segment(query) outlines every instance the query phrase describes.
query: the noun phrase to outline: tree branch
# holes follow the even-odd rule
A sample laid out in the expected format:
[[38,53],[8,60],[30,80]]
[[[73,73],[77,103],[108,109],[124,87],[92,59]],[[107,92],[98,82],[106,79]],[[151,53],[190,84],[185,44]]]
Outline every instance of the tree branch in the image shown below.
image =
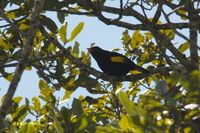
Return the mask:
[[160,2],[159,3],[159,4],[155,14],[152,21],[153,23],[157,23],[161,15],[161,10],[162,12],[163,5],[162,1]]
[[[190,30],[190,35],[189,33],[190,42],[189,40],[190,46],[190,50],[191,62],[193,62],[196,69],[198,69],[199,65],[198,67],[199,63],[198,53],[198,49],[197,42],[198,44],[197,37],[198,37],[197,32],[198,32],[197,28],[192,28],[192,27],[188,30]],[[197,20],[195,19],[198,19],[198,13],[197,15],[194,8],[194,4],[189,0],[187,1],[188,5],[188,10],[189,22],[191,23]]]
[[[143,30],[148,30],[148,28],[149,26],[145,17],[136,11],[130,8],[127,8],[123,10],[123,15],[126,16],[132,16],[139,20],[143,24],[135,24],[135,25],[125,22],[121,21],[107,22],[104,20],[106,23],[107,24],[111,24],[126,28],[131,29],[129,30],[134,30],[138,29]],[[195,21],[191,23],[186,22],[178,23],[172,23],[170,24],[166,23],[162,24],[158,24],[154,23],[157,29],[162,30],[166,29],[170,29],[175,28],[175,29],[192,28],[200,28],[200,24],[198,20]],[[102,6],[102,11],[115,14],[119,14],[120,13],[120,9],[113,7]]]
[[[27,34],[27,38],[25,44],[23,52],[21,59],[17,65],[15,71],[14,75],[7,92],[5,96],[5,98],[1,106],[0,111],[0,118],[3,120],[9,112],[9,110],[12,106],[12,99],[14,95],[21,77],[26,65],[26,61],[27,61],[32,50],[33,42],[37,28],[38,28],[39,22],[38,23],[39,16],[42,10],[45,0],[40,0],[35,1],[35,3],[34,8],[31,19],[31,24]],[[15,26],[14,23],[11,22],[11,24],[16,28],[18,32],[18,27]],[[4,126],[5,125],[1,124],[0,129],[1,130]]]
[[[26,34],[18,28],[18,26],[5,15],[5,11],[4,10],[0,8],[0,15],[8,24],[14,28],[14,30],[18,32],[19,34],[24,35]],[[20,18],[20,20],[21,20],[21,19]]]

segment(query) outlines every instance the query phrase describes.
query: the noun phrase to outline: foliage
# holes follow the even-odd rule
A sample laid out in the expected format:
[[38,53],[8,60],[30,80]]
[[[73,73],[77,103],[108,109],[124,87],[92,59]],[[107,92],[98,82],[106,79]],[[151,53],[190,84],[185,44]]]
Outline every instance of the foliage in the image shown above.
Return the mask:
[[[0,130],[4,132],[34,133],[39,132],[59,132],[57,133],[72,132],[122,133],[165,132],[200,132],[200,83],[198,34],[200,25],[199,24],[199,1],[181,0],[163,0],[159,1],[151,0],[126,1],[126,3],[120,0],[120,7],[111,7],[106,0],[69,0],[65,1],[51,0],[41,0],[43,7],[32,0],[2,0],[0,6],[0,76],[10,82],[10,87],[6,95],[2,96],[1,100],[0,117]],[[96,17],[105,24],[126,28],[122,34],[121,40],[126,56],[136,61],[139,66],[145,65],[151,71],[151,75],[148,76],[132,71],[131,75],[123,77],[113,77],[97,71],[90,66],[91,62],[89,53],[85,53],[78,48],[82,44],[75,39],[84,27],[84,20],[78,24],[73,28],[71,33],[67,32],[68,24],[65,20],[69,14],[83,15]],[[33,96],[32,99],[28,99],[24,96],[13,97],[22,73],[26,70],[30,71],[35,68],[40,79],[38,85],[40,92],[39,96]],[[77,99],[73,99],[72,104],[68,107],[63,104],[70,99],[74,91],[81,88],[85,88],[90,93],[94,95],[94,97],[82,95]],[[46,14],[49,10],[57,13],[57,18],[61,24],[60,26]],[[118,18],[106,18],[101,12],[111,13],[113,17],[118,14]],[[130,16],[140,22],[134,23],[125,20]],[[60,98],[55,94],[60,91],[64,91],[64,95]],[[178,22],[173,22],[170,17],[174,15]],[[170,9],[168,13],[165,12],[165,7]],[[182,39],[184,41],[177,41],[177,37]],[[11,67],[15,68],[15,72],[10,70]],[[187,34],[185,32],[178,29],[186,29]],[[123,83],[128,80],[128,84]],[[74,43],[71,47],[69,44]]]

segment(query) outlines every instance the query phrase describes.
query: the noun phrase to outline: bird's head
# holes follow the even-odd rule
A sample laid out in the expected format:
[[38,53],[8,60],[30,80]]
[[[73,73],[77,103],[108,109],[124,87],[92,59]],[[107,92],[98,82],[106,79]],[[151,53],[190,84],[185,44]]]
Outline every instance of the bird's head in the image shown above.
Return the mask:
[[94,47],[88,48],[87,47],[88,51],[92,54],[93,53],[98,53],[103,50],[99,47],[97,46]]

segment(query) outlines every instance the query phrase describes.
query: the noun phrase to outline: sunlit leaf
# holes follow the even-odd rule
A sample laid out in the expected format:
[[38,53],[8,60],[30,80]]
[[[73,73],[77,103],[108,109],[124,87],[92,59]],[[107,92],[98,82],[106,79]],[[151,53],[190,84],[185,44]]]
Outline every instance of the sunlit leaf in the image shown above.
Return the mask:
[[62,128],[61,123],[56,119],[58,118],[54,118],[54,122],[56,129],[57,133],[64,133],[64,129]]
[[147,41],[151,40],[153,37],[152,33],[150,32],[145,32],[144,35],[145,33],[145,37]]
[[31,123],[29,123],[25,133],[37,133],[38,132],[35,125]]
[[50,88],[50,87],[44,80],[40,80],[39,83],[40,93],[46,97],[50,99],[51,99],[51,95],[54,91],[54,90]]
[[122,39],[121,37],[122,42],[124,45],[128,45],[130,42],[131,38],[129,34],[128,35],[128,30],[125,30],[122,34]]
[[68,38],[68,42],[72,41],[72,39],[73,41],[75,37],[80,33],[84,26],[84,22],[80,22],[73,30],[71,33],[71,35],[69,39]]
[[70,96],[71,98],[72,91],[65,90],[64,96],[63,97],[59,103],[60,104],[61,104],[69,100]]
[[121,129],[122,129],[127,132],[130,131],[128,132],[133,131],[134,131],[133,127],[132,123],[133,125],[131,118],[129,116],[125,115],[121,115],[121,118],[119,122],[118,123]]
[[165,125],[170,126],[174,123],[173,122],[171,119],[166,118],[164,121]]
[[154,65],[158,65],[160,61],[161,60],[154,60],[152,62]]
[[9,49],[13,47],[12,46],[6,42],[6,41],[1,38],[0,39],[0,49],[1,47],[6,50],[11,50]]
[[27,24],[23,23],[22,22],[19,26],[19,29],[22,30],[27,30],[29,27]]
[[125,93],[121,91],[118,95],[120,102],[124,107],[127,112],[130,116],[137,117],[139,118],[141,124],[144,124],[146,119],[146,112],[139,107],[135,105],[132,101],[130,101],[126,93]]
[[14,75],[10,73],[11,74],[6,75],[5,78],[7,80],[10,82],[12,81]]
[[66,37],[67,35],[67,22],[63,23],[63,24],[59,30],[59,32],[58,32],[60,37],[62,41],[62,42],[66,43],[67,39]]
[[37,127],[35,123],[33,122],[23,122],[25,123],[20,123],[20,127],[18,131],[20,133],[37,133]]
[[96,133],[123,133],[123,130],[115,127],[113,126],[98,126],[96,129]]
[[186,43],[181,44],[178,49],[181,53],[185,52],[189,47],[189,43],[188,42],[184,42]]
[[85,129],[88,124],[87,119],[86,117],[82,117],[80,120],[80,123],[78,127],[77,128],[76,130],[75,128],[75,132],[79,132],[84,129]]
[[32,67],[31,66],[27,66],[26,65],[25,70],[30,71],[32,70]]
[[6,15],[9,19],[15,19],[16,17],[16,13],[14,12],[7,12]]
[[34,109],[38,111],[39,111],[41,107],[39,106],[41,106],[40,103],[39,99],[37,97],[33,97],[32,100],[33,103],[35,108]]
[[144,38],[142,34],[141,34],[139,30],[138,30],[134,32],[131,39],[131,46],[132,48],[136,48],[144,42]]
[[21,121],[24,120],[25,116],[26,118],[27,112],[27,108],[25,104],[23,105],[18,108],[17,109],[15,113],[11,115],[13,116],[12,117],[13,121],[19,121],[17,120]]
[[13,100],[15,103],[19,104],[22,99],[22,97],[20,96],[16,96],[18,97],[14,97]]
[[173,40],[175,36],[175,34],[173,30],[161,30],[161,32],[165,34],[169,39]]
[[181,14],[182,14],[180,18],[183,20],[187,20],[188,18],[183,16],[183,15],[187,16],[187,11],[185,10],[181,10],[181,8],[177,11]]

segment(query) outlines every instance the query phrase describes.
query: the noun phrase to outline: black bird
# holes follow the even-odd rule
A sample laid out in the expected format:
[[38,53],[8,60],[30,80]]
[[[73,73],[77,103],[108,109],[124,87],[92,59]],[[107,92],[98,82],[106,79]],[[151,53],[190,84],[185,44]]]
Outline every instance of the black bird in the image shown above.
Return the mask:
[[96,61],[101,70],[105,73],[114,76],[122,76],[126,75],[129,71],[133,70],[137,70],[145,74],[149,74],[149,71],[137,65],[125,56],[115,52],[112,52],[104,50],[99,47],[95,46],[95,47],[88,48],[88,50]]

